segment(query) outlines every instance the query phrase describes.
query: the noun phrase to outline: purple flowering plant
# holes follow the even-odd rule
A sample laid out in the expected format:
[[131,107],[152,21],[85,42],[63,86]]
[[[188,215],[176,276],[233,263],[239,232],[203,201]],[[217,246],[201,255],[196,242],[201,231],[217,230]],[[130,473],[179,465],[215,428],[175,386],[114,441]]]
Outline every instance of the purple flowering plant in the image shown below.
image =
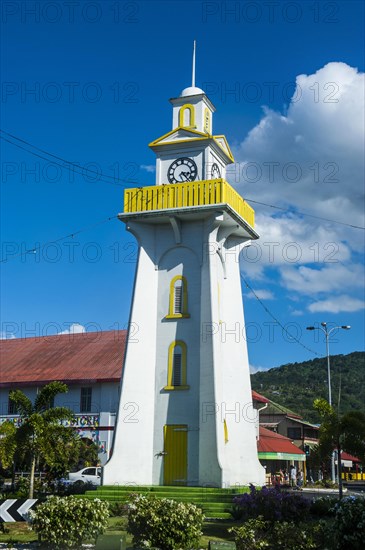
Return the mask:
[[263,487],[259,489],[250,484],[250,492],[238,496],[233,499],[234,506],[233,515],[238,519],[245,520],[261,516],[267,521],[291,521],[295,522],[302,521],[309,515],[310,505],[309,501],[299,494],[293,494],[278,487],[271,488]]

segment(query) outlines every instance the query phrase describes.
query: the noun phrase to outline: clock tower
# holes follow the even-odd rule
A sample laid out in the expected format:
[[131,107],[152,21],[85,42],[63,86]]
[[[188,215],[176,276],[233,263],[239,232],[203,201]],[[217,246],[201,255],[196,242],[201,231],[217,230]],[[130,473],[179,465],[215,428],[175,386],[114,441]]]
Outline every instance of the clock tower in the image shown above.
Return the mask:
[[234,161],[232,154],[225,136],[221,135],[213,135],[213,116],[215,108],[202,89],[192,86],[183,90],[180,96],[169,100],[173,107],[172,119],[172,130],[166,134],[150,143],[150,147],[157,154],[156,167],[156,184],[180,183],[221,178],[225,178],[226,166]]
[[156,181],[154,186],[125,190],[124,211],[118,217],[140,244],[130,319],[130,332],[127,345],[121,384],[119,409],[116,421],[112,456],[103,469],[103,485],[185,485],[226,487],[251,483],[263,485],[265,481],[264,470],[258,460],[256,444],[257,419],[252,402],[241,288],[239,255],[242,249],[259,236],[254,230],[254,211],[225,180],[226,166],[234,160],[225,136],[213,134],[213,116],[215,109],[203,90],[195,86],[195,55],[194,51],[192,86],[183,90],[179,97],[172,99],[172,130],[149,144],[156,155]]

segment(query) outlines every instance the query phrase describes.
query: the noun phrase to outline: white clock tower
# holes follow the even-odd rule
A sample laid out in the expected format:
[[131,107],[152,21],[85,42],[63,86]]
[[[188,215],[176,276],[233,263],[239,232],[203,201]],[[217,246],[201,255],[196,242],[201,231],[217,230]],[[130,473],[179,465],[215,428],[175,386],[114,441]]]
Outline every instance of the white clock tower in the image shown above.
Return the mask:
[[103,485],[186,485],[226,487],[251,483],[263,485],[265,481],[264,470],[258,460],[256,444],[256,419],[252,401],[241,292],[239,252],[258,236],[254,229],[254,211],[224,179],[226,166],[234,161],[225,137],[212,134],[214,107],[203,91],[195,86],[195,58],[194,54],[192,86],[183,90],[179,97],[171,100],[173,108],[173,129],[149,145],[156,154],[156,186],[125,190],[124,211],[119,217],[140,244],[130,320],[135,335],[128,340],[122,378],[119,409],[116,423],[112,456],[103,470]]

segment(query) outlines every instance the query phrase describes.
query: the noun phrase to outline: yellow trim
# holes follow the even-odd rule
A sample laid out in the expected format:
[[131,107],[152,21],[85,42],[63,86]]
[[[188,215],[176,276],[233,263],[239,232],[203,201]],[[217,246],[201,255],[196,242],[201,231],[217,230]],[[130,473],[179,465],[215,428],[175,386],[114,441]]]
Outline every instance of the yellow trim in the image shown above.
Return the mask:
[[215,179],[175,184],[157,185],[139,188],[132,188],[125,190],[124,197],[124,213],[132,213],[181,208],[185,207],[213,205],[220,204],[227,204],[244,220],[253,228],[254,226],[254,211],[235,190],[223,179]]
[[[149,144],[149,147],[160,147],[173,144],[179,143],[187,143],[203,141],[207,140],[212,139],[224,154],[234,163],[234,158],[232,152],[224,135],[219,135],[215,136],[195,130],[189,128],[179,127],[175,129],[157,139]],[[180,130],[190,132],[195,135],[204,137],[179,139],[175,141],[163,141],[168,137]],[[216,138],[221,138],[224,142],[226,147],[223,147]]]
[[189,132],[195,135],[203,136],[204,139],[206,139],[206,134],[203,132],[198,131],[193,129],[184,127],[182,126],[178,126],[178,127],[172,130],[153,141],[149,144],[149,147],[160,145],[164,145],[163,144],[159,143],[165,139],[165,138],[169,137],[175,133],[179,131],[182,131]]
[[210,110],[206,107],[204,111],[204,130],[207,132],[205,133],[211,134],[211,114]]
[[225,418],[224,421],[224,440],[225,444],[228,443],[229,440],[228,435],[228,429],[227,424]]
[[[226,155],[228,155],[230,159],[234,162],[234,158],[231,150],[228,144],[228,142],[225,136],[223,135],[217,135],[213,136],[213,138],[216,142],[219,147],[224,151]],[[223,148],[217,140],[217,138],[219,138],[223,139],[227,149]]]
[[[166,390],[174,390],[189,389],[189,385],[186,384],[187,369],[186,365],[187,351],[187,347],[185,342],[180,340],[174,340],[170,345],[168,351],[168,370],[167,385],[163,388]],[[174,351],[177,346],[181,347],[182,354],[181,363],[181,384],[178,386],[173,385],[173,363]]]
[[[193,105],[189,104],[185,104],[180,108],[179,113],[179,126],[185,128],[193,129],[196,128],[195,119],[195,109]],[[185,113],[186,110],[188,110],[190,114],[189,119],[190,123],[189,125],[185,125],[184,123]]]
[[188,455],[187,449],[188,445],[188,425],[164,425],[164,462],[163,467],[164,481],[164,485],[187,485],[188,461],[187,459]]
[[[166,318],[188,318],[191,316],[188,312],[188,297],[187,284],[187,280],[184,276],[180,275],[176,275],[170,282],[169,307],[169,312]],[[175,284],[178,280],[182,281],[183,294],[182,295],[182,313],[174,313],[175,297]]]
[[183,314],[179,313],[181,314],[169,314],[165,316],[165,319],[171,319],[186,318],[190,318],[190,314],[189,313]]

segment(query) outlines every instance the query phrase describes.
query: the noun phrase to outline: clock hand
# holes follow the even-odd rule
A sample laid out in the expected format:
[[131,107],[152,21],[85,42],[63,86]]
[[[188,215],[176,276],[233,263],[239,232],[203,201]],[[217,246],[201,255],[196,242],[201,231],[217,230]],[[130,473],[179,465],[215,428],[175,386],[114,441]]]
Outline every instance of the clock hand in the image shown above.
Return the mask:
[[186,179],[180,181],[189,181],[189,173],[187,172],[181,172],[180,174],[180,178],[184,177]]

